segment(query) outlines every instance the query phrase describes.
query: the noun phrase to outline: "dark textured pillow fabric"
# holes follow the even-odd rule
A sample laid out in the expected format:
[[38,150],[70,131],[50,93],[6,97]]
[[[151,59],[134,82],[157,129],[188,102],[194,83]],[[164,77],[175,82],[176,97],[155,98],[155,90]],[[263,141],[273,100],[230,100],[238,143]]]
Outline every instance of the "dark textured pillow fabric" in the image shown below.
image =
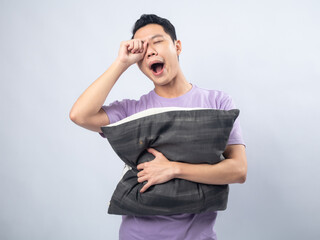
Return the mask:
[[228,195],[228,185],[210,185],[193,182],[181,179],[173,179],[165,183],[152,186],[144,193],[139,192],[143,185],[136,180],[138,171],[136,167],[140,163],[153,160],[154,156],[148,152],[146,148],[153,148],[164,154],[169,160],[196,164],[200,163],[215,164],[224,159],[222,154],[224,151],[235,120],[239,114],[239,109],[225,110],[185,108],[154,108],[135,114],[116,123],[100,127],[114,150],[118,155],[130,168],[124,175],[115,190],[110,202],[108,213],[123,215],[170,215],[184,213],[198,213],[206,211],[226,210]]

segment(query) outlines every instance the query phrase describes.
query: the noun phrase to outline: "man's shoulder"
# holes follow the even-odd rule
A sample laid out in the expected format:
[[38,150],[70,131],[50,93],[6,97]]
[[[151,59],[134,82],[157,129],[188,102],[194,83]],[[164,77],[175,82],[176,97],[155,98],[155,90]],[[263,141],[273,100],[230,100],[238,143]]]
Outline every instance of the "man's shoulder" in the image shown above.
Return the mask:
[[220,100],[222,101],[227,99],[231,99],[231,96],[229,94],[222,90],[214,89],[209,89],[196,86],[195,85],[196,89],[196,94],[204,95],[205,96],[211,99]]
[[134,104],[132,103],[136,104],[140,102],[146,101],[147,100],[151,98],[152,98],[152,94],[153,90],[151,90],[151,91],[140,96],[141,97],[134,98],[128,99],[130,98],[125,98],[121,100],[116,101],[119,102],[123,104],[130,104],[128,103]]
[[153,90],[149,91],[149,92],[144,94],[140,96],[139,100],[136,101],[142,101],[149,100],[153,98],[154,90]]
[[210,89],[204,88],[197,86],[195,86],[198,91],[204,93],[218,95],[223,95],[227,96],[229,95],[225,92],[221,90],[215,89]]

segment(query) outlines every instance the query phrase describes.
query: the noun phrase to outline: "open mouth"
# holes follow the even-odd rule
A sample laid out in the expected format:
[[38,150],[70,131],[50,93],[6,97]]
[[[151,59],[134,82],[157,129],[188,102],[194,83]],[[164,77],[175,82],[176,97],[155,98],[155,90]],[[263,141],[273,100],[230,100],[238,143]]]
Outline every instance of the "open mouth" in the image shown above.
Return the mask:
[[151,69],[155,75],[158,75],[162,73],[163,71],[164,63],[155,63],[151,65]]

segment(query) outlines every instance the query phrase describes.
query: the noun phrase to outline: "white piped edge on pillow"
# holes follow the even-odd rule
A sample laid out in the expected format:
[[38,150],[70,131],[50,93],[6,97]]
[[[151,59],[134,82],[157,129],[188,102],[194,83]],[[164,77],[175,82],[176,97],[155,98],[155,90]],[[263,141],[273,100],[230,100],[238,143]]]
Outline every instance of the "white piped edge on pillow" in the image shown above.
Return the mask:
[[212,108],[192,108],[174,107],[164,107],[162,108],[152,108],[136,113],[117,122],[104,126],[102,127],[111,127],[115,126],[128,122],[141,118],[152,115],[165,112],[176,111],[184,111],[203,110],[207,110]]

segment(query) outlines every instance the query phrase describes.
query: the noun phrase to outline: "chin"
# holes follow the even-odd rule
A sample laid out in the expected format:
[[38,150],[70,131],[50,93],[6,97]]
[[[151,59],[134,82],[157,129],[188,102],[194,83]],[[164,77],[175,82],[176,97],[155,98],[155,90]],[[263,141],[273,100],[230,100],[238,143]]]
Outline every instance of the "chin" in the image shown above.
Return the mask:
[[165,86],[171,83],[171,81],[166,79],[162,80],[158,79],[160,80],[157,80],[151,79],[154,84],[154,85],[161,86]]
[[153,85],[161,86],[165,86],[173,82],[173,80],[169,80],[168,75],[168,74],[165,75],[160,77],[156,77],[152,75],[152,72],[151,74],[147,73],[144,72],[147,77],[155,84]]

